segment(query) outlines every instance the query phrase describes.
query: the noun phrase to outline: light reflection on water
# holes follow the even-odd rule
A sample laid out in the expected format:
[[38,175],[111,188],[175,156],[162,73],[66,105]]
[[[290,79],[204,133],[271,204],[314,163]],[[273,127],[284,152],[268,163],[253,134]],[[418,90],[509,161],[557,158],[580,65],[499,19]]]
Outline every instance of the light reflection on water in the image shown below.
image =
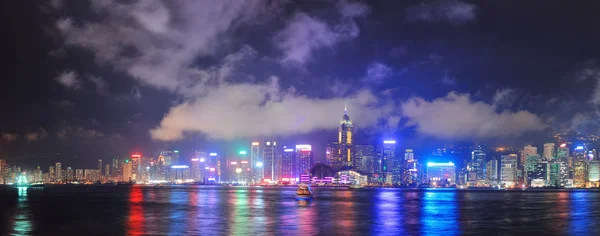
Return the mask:
[[0,195],[0,235],[71,235],[78,232],[93,232],[103,235],[447,235],[470,234],[480,235],[491,234],[536,234],[553,235],[558,234],[599,235],[599,228],[593,225],[600,220],[600,191],[515,191],[463,191],[384,189],[349,190],[345,189],[314,188],[315,198],[311,201],[295,201],[295,188],[240,187],[236,188],[200,186],[176,186],[159,188],[139,186],[114,188],[110,187],[84,188],[76,187],[61,187],[35,192],[15,188]]

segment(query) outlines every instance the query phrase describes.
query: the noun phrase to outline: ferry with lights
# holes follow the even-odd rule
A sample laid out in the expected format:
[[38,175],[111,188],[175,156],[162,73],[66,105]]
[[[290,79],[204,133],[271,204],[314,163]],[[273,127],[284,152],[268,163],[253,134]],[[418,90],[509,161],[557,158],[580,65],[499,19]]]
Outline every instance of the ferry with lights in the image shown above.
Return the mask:
[[297,189],[296,198],[298,200],[311,200],[313,197],[313,193],[309,185],[307,184],[299,184]]

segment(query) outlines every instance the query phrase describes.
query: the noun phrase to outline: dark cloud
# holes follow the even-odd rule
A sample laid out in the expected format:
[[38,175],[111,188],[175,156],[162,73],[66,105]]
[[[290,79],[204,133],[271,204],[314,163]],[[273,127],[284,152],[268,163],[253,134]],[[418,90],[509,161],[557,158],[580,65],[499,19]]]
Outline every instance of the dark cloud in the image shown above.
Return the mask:
[[421,5],[409,7],[406,11],[406,20],[411,21],[431,22],[438,23],[449,23],[455,25],[459,25],[476,20],[476,6],[471,4],[456,0],[437,0],[430,3],[422,3]]

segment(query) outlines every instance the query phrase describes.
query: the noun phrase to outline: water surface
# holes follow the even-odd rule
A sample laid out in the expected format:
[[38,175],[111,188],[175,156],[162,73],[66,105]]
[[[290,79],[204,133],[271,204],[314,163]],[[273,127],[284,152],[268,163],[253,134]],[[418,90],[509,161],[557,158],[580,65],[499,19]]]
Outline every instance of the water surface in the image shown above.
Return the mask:
[[51,186],[43,189],[29,188],[4,188],[0,193],[0,235],[235,235],[462,235],[466,234],[481,235],[487,234],[502,235],[526,234],[539,235],[600,235],[600,228],[595,225],[600,219],[600,192],[594,191],[467,191],[443,190],[374,189],[352,190],[328,188],[314,188],[316,198],[310,202],[294,200],[295,188],[181,186],[159,187],[128,186],[124,187],[88,186]]

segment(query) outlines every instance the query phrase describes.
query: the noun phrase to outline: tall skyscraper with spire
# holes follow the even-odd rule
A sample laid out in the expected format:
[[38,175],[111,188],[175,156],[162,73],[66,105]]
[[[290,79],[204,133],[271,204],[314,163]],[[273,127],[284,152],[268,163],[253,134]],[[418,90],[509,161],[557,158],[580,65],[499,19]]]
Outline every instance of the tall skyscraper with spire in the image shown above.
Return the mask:
[[347,107],[345,106],[344,110],[344,114],[340,122],[338,136],[338,151],[339,159],[344,166],[355,166],[361,163],[354,163],[352,149],[353,145],[353,126],[352,122],[347,113]]

